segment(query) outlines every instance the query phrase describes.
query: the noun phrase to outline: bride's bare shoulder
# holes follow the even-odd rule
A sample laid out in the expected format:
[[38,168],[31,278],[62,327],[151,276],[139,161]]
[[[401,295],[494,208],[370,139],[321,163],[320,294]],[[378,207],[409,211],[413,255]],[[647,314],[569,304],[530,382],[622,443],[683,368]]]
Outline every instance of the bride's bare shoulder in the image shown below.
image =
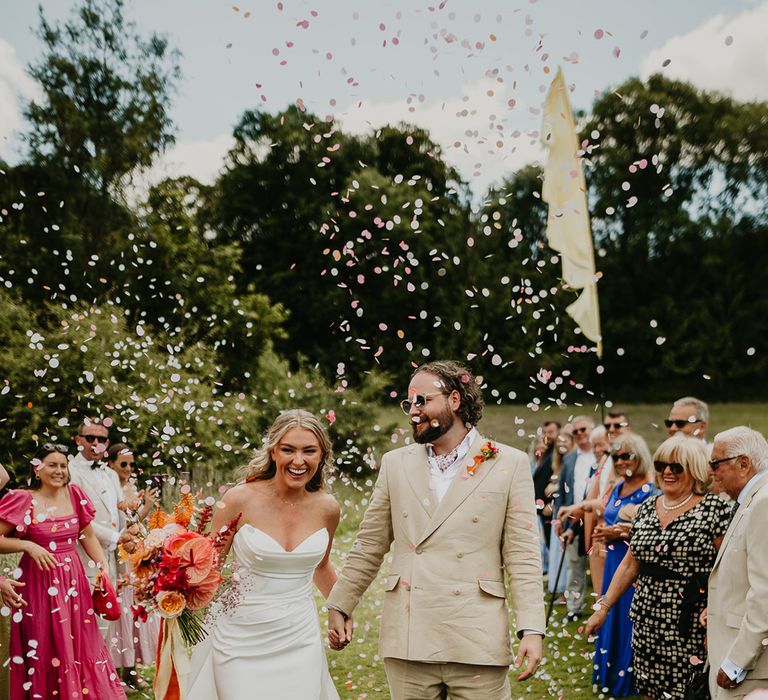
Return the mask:
[[264,482],[258,481],[247,482],[243,481],[238,483],[233,486],[222,496],[221,500],[226,506],[231,507],[238,506],[248,501],[252,501],[254,497],[262,494],[265,489]]

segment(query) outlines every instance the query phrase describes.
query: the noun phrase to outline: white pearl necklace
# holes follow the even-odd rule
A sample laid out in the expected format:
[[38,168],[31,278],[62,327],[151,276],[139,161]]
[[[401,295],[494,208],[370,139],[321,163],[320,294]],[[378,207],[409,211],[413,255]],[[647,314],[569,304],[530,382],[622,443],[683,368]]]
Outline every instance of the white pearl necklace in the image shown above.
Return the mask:
[[671,511],[679,508],[685,505],[693,498],[694,494],[692,491],[688,496],[679,502],[671,505],[667,503],[662,495],[661,504],[663,508],[667,511]]

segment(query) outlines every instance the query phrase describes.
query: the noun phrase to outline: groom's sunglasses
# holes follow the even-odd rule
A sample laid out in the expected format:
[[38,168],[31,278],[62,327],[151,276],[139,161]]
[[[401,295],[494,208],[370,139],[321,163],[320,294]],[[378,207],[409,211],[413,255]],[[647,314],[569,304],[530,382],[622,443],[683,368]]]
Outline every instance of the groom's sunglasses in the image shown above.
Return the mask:
[[412,407],[423,408],[431,397],[440,395],[444,395],[443,392],[434,392],[427,394],[415,394],[409,399],[405,399],[400,402],[401,408],[405,414],[409,414]]

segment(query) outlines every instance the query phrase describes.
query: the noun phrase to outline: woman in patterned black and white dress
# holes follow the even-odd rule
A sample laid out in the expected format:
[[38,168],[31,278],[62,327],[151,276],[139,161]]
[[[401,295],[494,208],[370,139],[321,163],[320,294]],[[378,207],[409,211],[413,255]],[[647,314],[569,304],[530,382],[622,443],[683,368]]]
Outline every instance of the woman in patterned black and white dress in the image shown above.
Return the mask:
[[705,631],[697,621],[706,604],[707,580],[729,522],[730,506],[707,490],[710,482],[705,445],[699,440],[678,434],[662,443],[654,456],[654,465],[662,494],[643,503],[639,508],[631,532],[630,547],[603,598],[599,599],[585,630],[589,635],[602,625],[612,604],[637,580],[637,585],[630,613],[633,624],[632,643],[635,681],[638,692],[653,698],[682,698],[694,668],[691,660],[701,660],[700,671],[706,654],[704,643]]

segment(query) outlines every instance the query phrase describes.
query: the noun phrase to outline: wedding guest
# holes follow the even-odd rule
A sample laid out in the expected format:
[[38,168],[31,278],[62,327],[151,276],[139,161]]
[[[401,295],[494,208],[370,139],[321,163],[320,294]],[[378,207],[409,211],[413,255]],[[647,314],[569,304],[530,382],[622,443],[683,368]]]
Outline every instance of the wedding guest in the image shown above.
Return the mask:
[[602,588],[603,572],[607,550],[603,541],[593,542],[592,534],[596,526],[603,524],[603,514],[606,502],[618,479],[610,453],[610,448],[605,427],[601,425],[596,427],[591,431],[589,439],[593,455],[595,460],[590,470],[590,476],[587,487],[587,494],[581,503],[561,506],[558,518],[564,523],[573,523],[580,526],[585,550],[588,554],[589,568],[593,591],[600,592]]
[[[155,662],[160,622],[157,612],[150,613],[145,621],[135,620],[133,614],[134,596],[129,567],[126,562],[118,559],[118,589],[121,605],[121,618],[110,623],[107,637],[113,662],[121,671],[122,680],[131,688],[144,689],[148,685],[136,672],[135,667],[137,663],[148,665]],[[135,461],[133,453],[124,442],[111,444],[107,452],[107,464],[118,476],[123,493],[120,525],[123,529],[127,523],[141,523],[156,505],[157,495],[153,489],[138,489],[133,471]]]
[[604,421],[603,425],[607,432],[608,441],[612,444],[616,441],[618,437],[627,432],[631,432],[632,430],[628,414],[625,410],[619,408],[615,408],[608,412],[607,417]]
[[[656,493],[651,481],[653,470],[651,456],[645,442],[640,436],[630,432],[625,432],[619,436],[613,446],[612,458],[617,472],[620,478],[607,500],[603,516],[605,523],[595,528],[592,538],[597,542],[604,542],[607,549],[603,579],[603,597],[626,553],[630,528],[628,522],[621,517],[622,508],[627,505],[638,505]],[[631,644],[632,624],[629,615],[634,590],[630,588],[614,601],[600,630],[595,645],[593,681],[602,692],[606,692],[615,697],[624,697],[635,694]]]
[[539,512],[539,517],[543,529],[544,541],[548,544],[550,540],[551,520],[551,512],[545,513],[544,508],[551,500],[551,496],[545,492],[550,485],[553,474],[553,460],[556,449],[556,442],[561,429],[560,423],[554,420],[548,420],[541,425],[541,434],[543,435],[546,447],[545,451],[533,474],[534,492]]
[[560,474],[557,497],[555,501],[556,507],[553,523],[553,532],[562,537],[566,547],[567,567],[568,572],[566,589],[567,611],[566,620],[573,621],[580,618],[583,610],[586,587],[586,551],[584,544],[582,521],[568,519],[564,521],[559,518],[558,509],[562,506],[578,505],[584,501],[587,494],[595,460],[590,441],[590,435],[595,423],[587,416],[576,416],[572,422],[572,432],[576,447],[563,457],[563,466]]
[[0,501],[0,554],[21,552],[19,581],[24,585],[14,591],[23,598],[23,603],[11,595],[11,603],[23,604],[23,612],[12,619],[10,650],[11,668],[11,700],[34,698],[75,698],[90,697],[102,700],[125,699],[125,694],[97,625],[91,606],[91,587],[76,551],[78,540],[104,576],[108,570],[106,558],[92,527],[94,509],[84,491],[74,484],[70,484],[66,445],[45,444],[36,454],[31,463],[27,488],[10,491]]
[[654,468],[661,495],[646,500],[639,508],[632,527],[630,545],[604,596],[599,599],[584,632],[590,634],[603,625],[611,608],[635,582],[636,587],[630,610],[635,683],[638,693],[655,698],[683,699],[694,668],[690,659],[705,659],[704,630],[697,621],[706,604],[707,580],[729,522],[730,507],[707,489],[711,481],[707,463],[707,453],[702,441],[680,433],[663,442],[654,455]]
[[762,434],[745,426],[739,426],[716,434],[709,464],[720,490],[733,499],[731,521],[709,578],[709,605],[706,620],[710,670],[709,687],[712,698],[719,700],[743,697],[752,691],[766,687],[768,676],[768,656],[765,652],[768,635],[768,538],[765,533],[768,526],[768,443]]
[[[543,514],[551,518],[552,524],[548,546],[548,571],[552,572],[548,579],[548,589],[550,593],[562,593],[566,591],[569,573],[567,557],[561,564],[561,560],[565,554],[564,546],[560,539],[560,533],[556,525],[556,510],[559,493],[559,484],[565,459],[573,450],[574,440],[572,434],[566,429],[562,429],[556,439],[556,448],[552,456],[552,475],[550,479],[550,483],[545,490],[546,497],[550,499],[544,508]],[[556,603],[564,605],[568,602],[565,597],[561,597]]]

